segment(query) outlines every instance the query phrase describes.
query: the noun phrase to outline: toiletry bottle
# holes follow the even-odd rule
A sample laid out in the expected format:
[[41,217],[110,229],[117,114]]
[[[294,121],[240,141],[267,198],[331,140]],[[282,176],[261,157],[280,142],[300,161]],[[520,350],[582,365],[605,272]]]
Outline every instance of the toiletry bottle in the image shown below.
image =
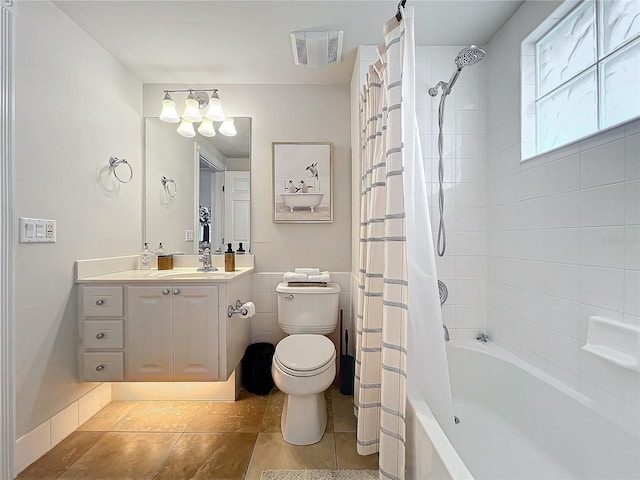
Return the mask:
[[232,249],[232,244],[228,242],[227,246],[227,250],[225,253],[225,271],[227,272],[231,272],[235,271],[235,254],[233,250]]
[[140,269],[143,270],[147,270],[151,269],[151,259],[152,253],[147,242],[144,243],[144,248],[140,255]]
[[161,243],[160,241],[159,246],[156,251],[156,255],[157,253],[158,255],[166,253],[164,246],[162,242]]
[[236,252],[236,254],[245,254],[245,250],[243,248],[243,243],[241,242],[239,242],[239,246]]

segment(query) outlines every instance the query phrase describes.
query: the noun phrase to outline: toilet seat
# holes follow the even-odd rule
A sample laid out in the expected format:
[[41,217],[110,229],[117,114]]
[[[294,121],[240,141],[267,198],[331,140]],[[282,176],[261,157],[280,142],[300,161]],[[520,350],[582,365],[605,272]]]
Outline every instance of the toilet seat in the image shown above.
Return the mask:
[[298,377],[308,377],[320,374],[334,365],[336,354],[335,346],[328,338],[320,335],[298,334],[287,336],[277,344],[274,356],[274,364],[285,373]]

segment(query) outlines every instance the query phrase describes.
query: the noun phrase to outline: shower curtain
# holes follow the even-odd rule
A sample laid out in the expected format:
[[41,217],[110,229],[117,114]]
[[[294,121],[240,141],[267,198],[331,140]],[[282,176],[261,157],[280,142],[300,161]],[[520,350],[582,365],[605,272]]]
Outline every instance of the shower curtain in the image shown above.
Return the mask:
[[[415,113],[415,58],[413,30],[413,8],[406,8],[401,22],[393,18],[384,26],[385,45],[378,48],[379,59],[368,71],[361,99],[361,181],[360,264],[358,297],[356,367],[354,399],[358,419],[357,436],[357,452],[363,455],[379,452],[380,478],[404,479],[405,461],[405,411],[408,388],[435,405],[434,413],[444,414],[443,418],[453,419],[435,269],[435,261],[427,203],[426,186]],[[412,383],[420,383],[424,366],[430,370],[443,368],[443,372],[434,372],[435,385],[412,387]],[[408,338],[408,332],[429,336],[421,347],[415,338]],[[434,392],[434,398],[428,399],[427,391]],[[433,351],[423,353],[424,347]]]

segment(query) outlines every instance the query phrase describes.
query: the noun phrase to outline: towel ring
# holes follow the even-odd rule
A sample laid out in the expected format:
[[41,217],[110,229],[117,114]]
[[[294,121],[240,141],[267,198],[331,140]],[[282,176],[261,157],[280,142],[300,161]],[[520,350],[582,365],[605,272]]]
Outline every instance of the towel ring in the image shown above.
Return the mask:
[[[165,190],[169,196],[169,197],[173,198],[176,196],[177,192],[177,187],[175,181],[165,176],[161,176],[161,182]],[[173,190],[173,194],[172,194],[168,185],[172,183],[174,185]]]
[[[121,183],[130,183],[133,177],[133,171],[131,165],[124,159],[120,159],[114,156],[109,156],[109,165],[113,173],[117,180]],[[122,164],[126,165],[129,169],[129,179],[125,180],[119,177],[116,171],[117,167]]]

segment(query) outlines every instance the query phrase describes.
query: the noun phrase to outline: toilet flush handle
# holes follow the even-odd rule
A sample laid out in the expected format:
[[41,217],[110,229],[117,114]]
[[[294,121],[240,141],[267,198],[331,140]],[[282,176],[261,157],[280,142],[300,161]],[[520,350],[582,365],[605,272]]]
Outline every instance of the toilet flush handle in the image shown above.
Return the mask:
[[294,299],[294,295],[293,294],[290,294],[285,296],[284,297],[285,300],[290,300]]

